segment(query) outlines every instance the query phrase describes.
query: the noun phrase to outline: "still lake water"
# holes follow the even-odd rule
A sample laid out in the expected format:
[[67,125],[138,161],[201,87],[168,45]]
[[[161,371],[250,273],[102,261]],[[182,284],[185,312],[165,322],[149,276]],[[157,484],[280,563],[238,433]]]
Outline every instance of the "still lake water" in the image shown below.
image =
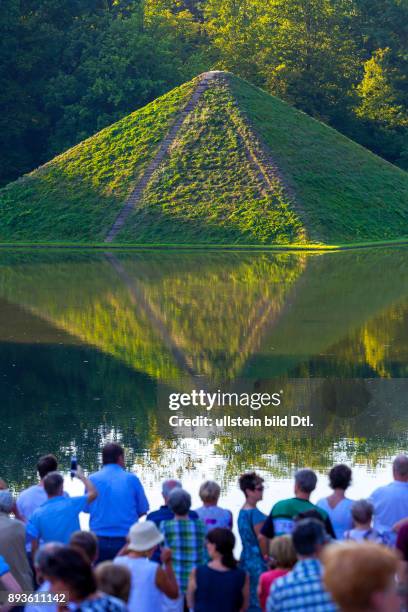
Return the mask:
[[[408,414],[408,249],[383,249],[321,254],[173,251],[94,252],[56,250],[0,251],[0,426],[1,474],[16,491],[36,481],[34,465],[40,454],[55,452],[66,472],[72,453],[87,470],[96,470],[103,442],[118,439],[126,448],[128,463],[142,479],[153,508],[160,503],[160,481],[176,475],[193,494],[193,505],[198,505],[198,488],[203,479],[214,478],[222,484],[221,504],[229,506],[236,517],[243,498],[235,483],[242,470],[257,469],[266,479],[266,491],[261,507],[266,513],[276,499],[291,495],[293,471],[299,466],[311,466],[320,474],[315,499],[328,492],[326,471],[334,462],[345,461],[354,467],[354,482],[349,496],[361,498],[390,478],[390,463],[396,452],[407,450]],[[233,392],[283,392],[283,403],[273,414],[311,415],[314,428],[260,428],[186,429],[179,431],[169,426],[168,394],[192,389],[219,390]],[[242,408],[218,410],[222,414],[260,417],[262,412]],[[70,492],[80,492],[80,485],[66,480]],[[205,413],[200,409],[185,411],[186,416]]]

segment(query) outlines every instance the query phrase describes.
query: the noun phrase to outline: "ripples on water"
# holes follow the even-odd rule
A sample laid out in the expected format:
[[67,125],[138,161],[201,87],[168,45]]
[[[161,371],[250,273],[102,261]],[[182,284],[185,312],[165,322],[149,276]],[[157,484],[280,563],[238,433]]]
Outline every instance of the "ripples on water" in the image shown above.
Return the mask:
[[[291,477],[296,466],[309,465],[322,474],[336,461],[347,461],[355,466],[354,493],[360,496],[390,477],[390,457],[407,446],[408,280],[407,249],[382,249],[322,254],[218,252],[160,252],[0,251],[0,366],[2,474],[16,490],[35,480],[33,467],[39,455],[51,451],[59,456],[65,470],[74,451],[86,469],[96,468],[102,443],[115,438],[126,446],[128,463],[143,477],[153,505],[160,503],[159,480],[176,475],[196,493],[203,478],[216,478],[223,486],[223,502],[237,511],[242,499],[236,485],[237,476],[247,468],[259,469],[268,481],[263,509],[268,510],[274,498],[291,493]],[[202,432],[187,430],[181,436],[168,425],[169,411],[162,401],[172,392],[196,389],[270,393],[283,389],[284,402],[277,414],[311,414],[314,430],[226,430],[197,438]],[[319,479],[319,494],[328,489],[324,478]],[[237,411],[247,417],[248,408]]]

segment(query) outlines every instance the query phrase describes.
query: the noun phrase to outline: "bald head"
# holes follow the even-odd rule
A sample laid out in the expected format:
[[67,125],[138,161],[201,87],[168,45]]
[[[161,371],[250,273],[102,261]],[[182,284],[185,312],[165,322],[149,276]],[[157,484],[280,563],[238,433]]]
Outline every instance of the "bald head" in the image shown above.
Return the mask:
[[182,486],[181,482],[179,480],[173,479],[169,479],[165,481],[164,481],[162,485],[162,494],[166,504],[167,504],[169,496],[172,491],[177,488],[181,488]]
[[393,475],[395,480],[404,482],[408,482],[408,456],[403,454],[397,456],[394,460],[393,465]]

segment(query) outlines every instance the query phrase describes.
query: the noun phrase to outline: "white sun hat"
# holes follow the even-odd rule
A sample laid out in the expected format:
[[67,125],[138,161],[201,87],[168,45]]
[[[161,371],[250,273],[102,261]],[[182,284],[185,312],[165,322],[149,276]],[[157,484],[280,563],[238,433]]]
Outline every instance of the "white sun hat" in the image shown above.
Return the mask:
[[154,522],[147,520],[140,523],[136,523],[130,528],[128,536],[129,539],[128,550],[139,552],[147,551],[153,548],[162,542],[164,538],[158,529]]

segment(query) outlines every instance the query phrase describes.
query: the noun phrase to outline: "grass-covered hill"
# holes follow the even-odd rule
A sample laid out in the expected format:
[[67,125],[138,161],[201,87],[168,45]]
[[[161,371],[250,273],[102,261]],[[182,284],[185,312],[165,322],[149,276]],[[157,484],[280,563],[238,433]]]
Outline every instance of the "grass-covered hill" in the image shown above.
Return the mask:
[[[133,204],[114,234],[113,243],[154,244],[223,244],[251,245],[324,244],[331,245],[400,239],[408,236],[408,174],[388,163],[321,123],[236,77],[223,73],[213,78],[195,105],[191,106],[191,97],[200,82],[199,78],[178,88],[86,140],[0,191],[0,242],[62,242],[99,243],[104,241],[127,200],[142,180],[143,186],[132,199]],[[152,169],[151,165],[166,141],[169,148]],[[177,121],[181,127],[170,141],[168,136]]]

